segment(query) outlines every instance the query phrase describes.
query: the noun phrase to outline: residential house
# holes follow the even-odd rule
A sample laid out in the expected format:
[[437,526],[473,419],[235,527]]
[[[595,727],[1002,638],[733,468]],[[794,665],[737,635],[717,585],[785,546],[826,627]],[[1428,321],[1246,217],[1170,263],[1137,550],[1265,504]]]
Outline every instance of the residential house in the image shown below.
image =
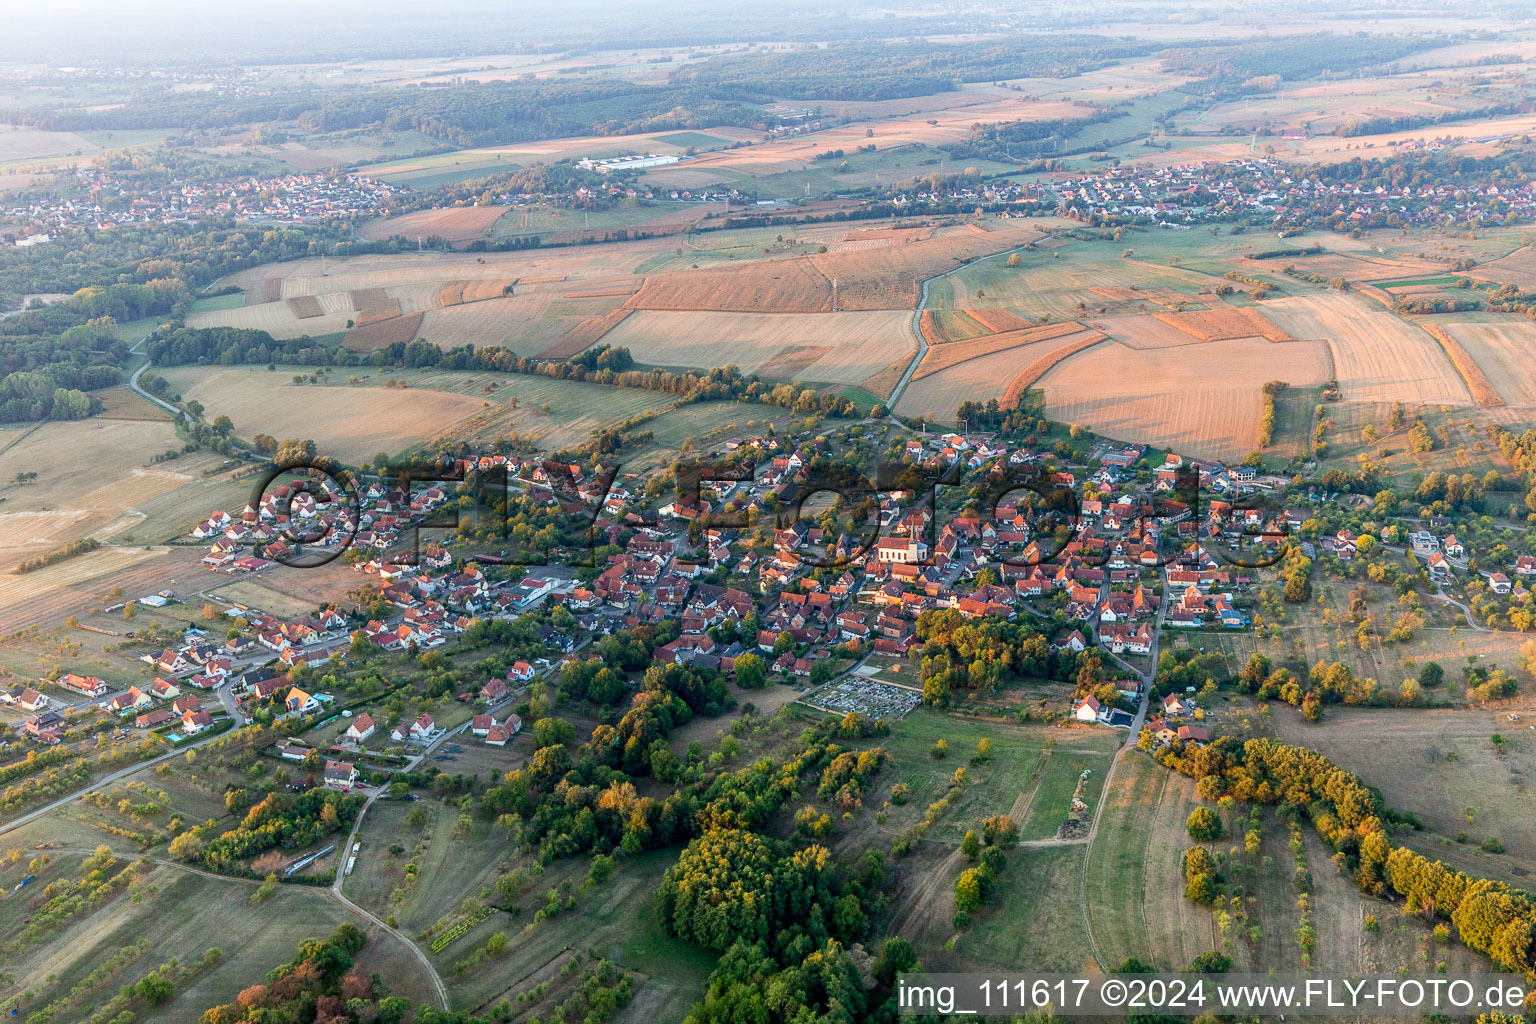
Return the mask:
[[347,792],[351,790],[358,780],[359,774],[355,766],[348,762],[327,760],[323,772],[323,783],[326,788]]
[[188,735],[196,735],[212,727],[212,717],[206,710],[187,711],[182,716],[182,731]]
[[436,732],[434,720],[430,715],[425,713],[408,726],[402,724],[394,728],[391,732],[392,741],[400,742],[408,739],[420,742],[430,740]]
[[321,705],[315,697],[307,692],[295,686],[290,689],[284,700],[285,706],[289,712],[306,714],[318,709]]
[[1090,695],[1073,704],[1073,716],[1075,720],[1085,723],[1094,723],[1099,721],[1103,714],[1103,706],[1094,696]]
[[109,685],[103,680],[95,677],[83,676],[72,673],[67,673],[56,680],[57,684],[62,687],[85,696],[94,698],[105,695],[110,689]]

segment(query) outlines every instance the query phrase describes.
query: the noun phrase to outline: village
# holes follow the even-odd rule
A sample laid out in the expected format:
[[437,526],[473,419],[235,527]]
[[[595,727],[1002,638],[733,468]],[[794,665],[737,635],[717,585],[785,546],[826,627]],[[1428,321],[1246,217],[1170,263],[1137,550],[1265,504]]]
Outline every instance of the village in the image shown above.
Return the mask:
[[[351,496],[329,482],[279,483],[237,515],[215,509],[187,538],[209,546],[201,566],[214,577],[250,578],[305,571],[298,566],[339,559],[369,581],[376,600],[367,613],[331,605],[295,620],[238,603],[218,607],[230,628],[225,639],[188,627],[179,643],[143,654],[149,678],[123,689],[69,672],[0,694],[0,702],[22,712],[18,740],[48,748],[103,714],[120,730],[158,736],[171,745],[249,722],[256,711],[304,722],[340,720],[334,696],[300,685],[360,652],[403,657],[452,647],[478,623],[535,617],[543,658],[517,663],[469,698],[479,711],[467,725],[473,740],[499,747],[518,734],[518,716],[499,713],[513,691],[585,659],[584,648],[601,638],[642,626],[673,631],[654,648],[653,660],[732,677],[744,653],[761,659],[772,677],[827,711],[898,718],[923,700],[923,682],[911,661],[922,649],[916,626],[923,613],[951,610],[963,618],[1026,622],[1064,659],[1097,650],[1116,675],[1119,701],[1107,707],[1092,697],[1061,707],[1060,717],[1131,729],[1155,669],[1160,633],[1249,628],[1257,573],[1227,565],[1208,545],[1256,539],[1272,547],[1304,521],[1302,512],[1235,512],[1233,498],[1276,485],[1249,469],[1168,455],[1149,472],[1146,448],[1099,442],[1080,466],[984,433],[949,433],[900,445],[903,466],[961,470],[994,483],[1017,476],[991,510],[961,509],[897,488],[878,497],[878,529],[863,537],[797,517],[771,529],[702,525],[715,521],[767,522],[813,487],[811,463],[831,449],[828,437],[760,435],[728,440],[714,454],[756,465],[749,477],[704,482],[695,497],[665,499],[613,484],[614,470],[493,454],[442,466],[442,480],[407,487],[377,479],[362,481]],[[505,472],[507,487],[614,550],[586,571],[557,563],[512,571],[459,536],[423,540],[425,521],[472,486],[450,480]],[[441,731],[429,715],[397,722],[363,708],[323,752],[343,766],[398,770],[410,745],[432,742]],[[182,599],[169,590],[136,599],[159,609]],[[1037,499],[1058,490],[1076,503],[1068,513]],[[306,747],[297,737],[281,756],[303,758]],[[1207,495],[1197,521],[1190,504],[1196,492]]]
[[304,224],[340,217],[374,215],[398,188],[378,179],[355,174],[297,173],[267,178],[237,177],[221,181],[200,178],[150,188],[113,170],[87,166],[68,173],[64,183],[22,203],[0,208],[0,217],[32,226],[11,245],[46,244],[55,237],[81,230],[126,225],[237,219],[270,224]]

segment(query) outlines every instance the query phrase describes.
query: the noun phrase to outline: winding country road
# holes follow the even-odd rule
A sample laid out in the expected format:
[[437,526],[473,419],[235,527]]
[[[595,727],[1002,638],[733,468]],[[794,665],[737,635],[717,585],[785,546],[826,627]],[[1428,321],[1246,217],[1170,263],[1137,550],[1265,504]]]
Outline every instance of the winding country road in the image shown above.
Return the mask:
[[1004,257],[1024,249],[1026,245],[1036,242],[1038,238],[1017,246],[991,254],[973,259],[922,281],[919,300],[908,327],[917,343],[917,350],[910,364],[884,404],[892,420],[901,423],[894,413],[895,407],[929,348],[921,330],[921,315],[927,305],[929,288],[932,283],[963,270],[1000,257]]
[[[140,377],[152,364],[147,357],[144,364],[134,371],[128,382],[129,388],[137,395],[171,414],[173,418],[179,420],[183,414],[180,408],[157,397],[144,390],[138,383]],[[131,352],[135,353],[139,352],[145,341],[141,341]]]
[[1453,605],[1463,611],[1468,627],[1472,630],[1478,632],[1495,632],[1488,627],[1477,623],[1470,608],[1465,604],[1440,591],[1436,594],[1432,595],[1430,599]]

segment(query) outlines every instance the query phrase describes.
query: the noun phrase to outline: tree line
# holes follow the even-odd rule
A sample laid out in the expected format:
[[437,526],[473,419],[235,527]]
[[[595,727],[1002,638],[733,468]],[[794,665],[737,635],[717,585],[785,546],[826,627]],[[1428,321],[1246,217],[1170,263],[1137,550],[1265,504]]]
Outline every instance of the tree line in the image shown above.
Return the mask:
[[1229,795],[1238,801],[1294,808],[1306,816],[1322,839],[1341,856],[1341,862],[1363,890],[1376,896],[1397,895],[1416,911],[1452,922],[1466,947],[1485,954],[1507,969],[1536,979],[1533,944],[1536,939],[1536,904],[1529,893],[1498,882],[1455,871],[1393,842],[1389,831],[1400,817],[1387,809],[1378,793],[1365,785],[1355,774],[1336,765],[1315,751],[1262,738],[1240,742],[1234,737],[1222,737],[1205,746],[1164,747],[1156,756],[1163,765],[1196,779],[1200,795],[1213,801]]

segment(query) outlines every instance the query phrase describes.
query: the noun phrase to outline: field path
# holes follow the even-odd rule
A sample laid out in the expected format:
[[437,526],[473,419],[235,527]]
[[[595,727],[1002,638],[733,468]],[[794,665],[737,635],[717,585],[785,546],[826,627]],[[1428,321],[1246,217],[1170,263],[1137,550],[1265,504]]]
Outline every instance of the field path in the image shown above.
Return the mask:
[[925,912],[931,902],[942,894],[946,886],[952,884],[951,879],[959,873],[955,871],[963,857],[957,845],[944,860],[930,871],[920,884],[913,888],[904,900],[899,922],[892,930],[891,934],[903,934],[908,932],[913,921],[919,914]]
[[[1022,250],[1029,242],[1039,242],[1038,238],[1005,250],[972,259],[921,282],[919,297],[908,327],[917,344],[917,350],[906,370],[885,402],[887,410],[894,410],[898,402],[929,348],[921,328],[921,315],[927,304],[930,285],[963,269]],[[897,420],[892,412],[891,419]]]

